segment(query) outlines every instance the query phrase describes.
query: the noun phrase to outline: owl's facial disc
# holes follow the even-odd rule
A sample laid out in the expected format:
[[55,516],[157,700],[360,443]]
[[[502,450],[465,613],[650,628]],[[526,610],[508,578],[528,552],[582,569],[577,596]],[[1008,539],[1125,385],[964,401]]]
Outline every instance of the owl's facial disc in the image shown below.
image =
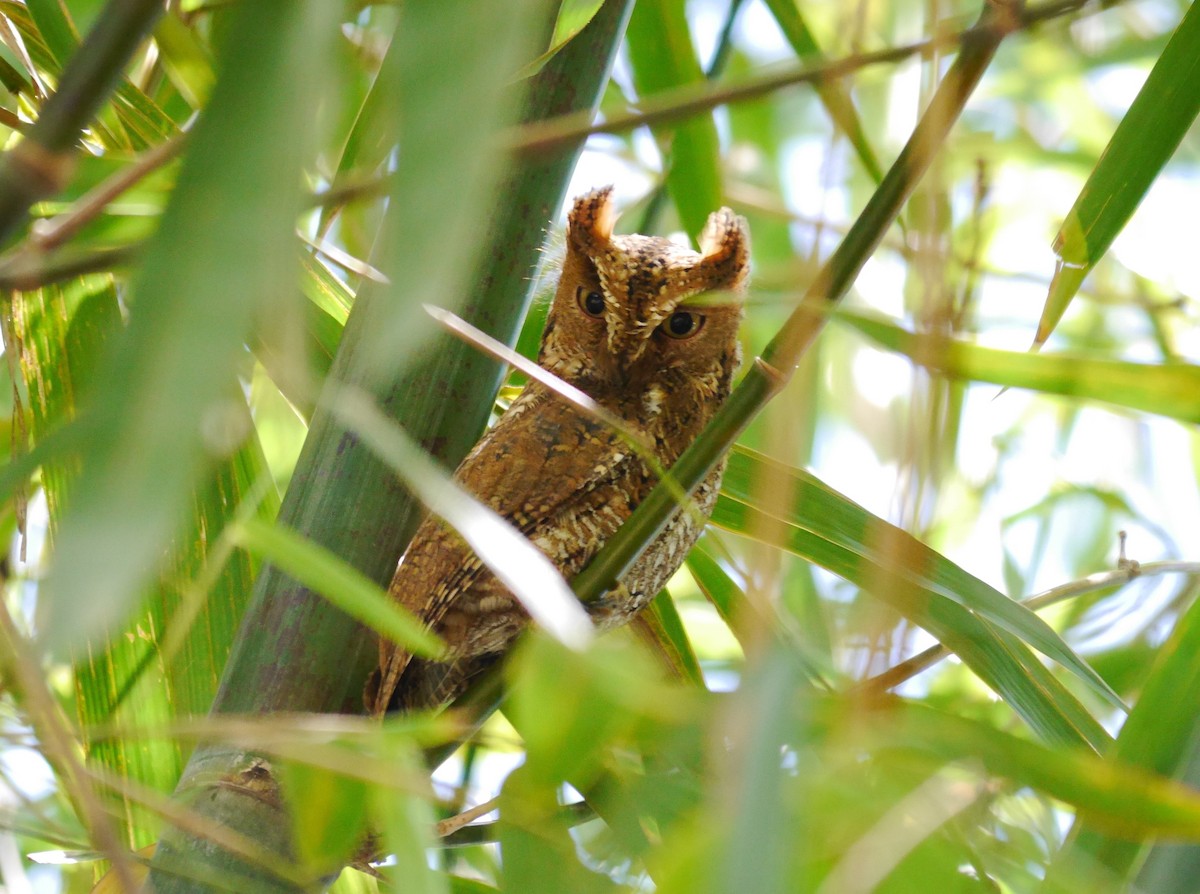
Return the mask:
[[661,368],[687,369],[699,361],[685,356],[693,350],[723,356],[730,350],[724,343],[734,341],[748,266],[748,233],[745,221],[726,208],[711,214],[699,239],[701,252],[660,237],[613,234],[616,219],[611,188],[598,189],[576,199],[568,220],[568,257],[563,275],[570,269],[570,286],[564,295],[582,328],[597,381],[623,385],[651,379]]

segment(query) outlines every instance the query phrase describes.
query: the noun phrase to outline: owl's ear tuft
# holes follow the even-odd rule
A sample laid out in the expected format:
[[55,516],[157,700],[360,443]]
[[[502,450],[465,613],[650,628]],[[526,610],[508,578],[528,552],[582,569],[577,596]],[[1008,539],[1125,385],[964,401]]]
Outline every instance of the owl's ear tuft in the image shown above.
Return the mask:
[[568,217],[568,238],[589,256],[594,257],[610,242],[616,217],[612,196],[613,188],[611,185],[593,190],[577,198]]
[[[743,279],[748,268],[749,256],[749,229],[747,221],[727,207],[711,213],[699,240],[704,266],[712,270],[728,271],[731,279]],[[731,287],[740,283],[730,282]]]

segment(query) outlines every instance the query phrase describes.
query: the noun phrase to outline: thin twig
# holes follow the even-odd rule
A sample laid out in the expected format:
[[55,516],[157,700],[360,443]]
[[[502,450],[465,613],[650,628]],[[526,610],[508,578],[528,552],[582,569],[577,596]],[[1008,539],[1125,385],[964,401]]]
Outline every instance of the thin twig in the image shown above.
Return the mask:
[[323,207],[340,206],[356,200],[382,198],[391,187],[394,175],[390,173],[380,174],[358,175],[351,174],[341,178],[327,187],[311,194],[305,204],[305,209]]
[[[34,248],[38,228],[36,223],[30,239],[0,257],[0,291],[26,291],[69,280],[84,274],[110,271],[133,264],[144,249],[145,239],[115,246],[86,249],[59,245],[63,240],[75,234],[79,227],[103,208],[80,210],[81,217],[75,219],[73,210],[51,219],[56,222],[66,216],[61,230],[57,228],[40,237],[42,242]],[[388,182],[385,176],[368,180],[351,181],[311,195],[308,203],[314,207],[325,203],[344,202],[360,197],[369,197],[381,192]],[[374,267],[340,252],[325,243],[315,243],[301,233],[301,239],[342,266],[365,278],[378,280],[382,275]],[[159,147],[172,156],[183,147],[168,141]],[[136,161],[128,177],[143,177],[151,168],[141,169]],[[164,164],[169,158],[153,158],[152,150],[139,158]],[[122,171],[110,180],[118,182],[127,172]],[[97,191],[111,183],[107,180]]]
[[[448,833],[439,842],[441,847],[446,848],[466,847],[495,842],[497,838],[498,821],[481,822],[463,826]],[[587,801],[576,801],[559,807],[559,813],[570,828],[597,818],[596,812]],[[494,805],[494,801],[488,803]]]
[[483,816],[496,810],[499,804],[500,798],[496,797],[467,809],[453,816],[438,822],[435,828],[436,835],[440,838],[445,838]]
[[348,252],[325,239],[312,237],[300,231],[300,238],[317,253],[325,257],[334,264],[348,272],[367,280],[386,285],[390,283],[388,277],[376,267],[365,261],[355,257]]

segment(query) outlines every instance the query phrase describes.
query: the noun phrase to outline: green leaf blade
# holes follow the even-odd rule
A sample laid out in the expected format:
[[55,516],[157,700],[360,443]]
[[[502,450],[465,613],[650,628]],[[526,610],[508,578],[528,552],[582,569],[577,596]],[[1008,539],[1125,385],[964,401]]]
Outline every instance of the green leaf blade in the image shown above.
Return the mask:
[[1033,344],[1044,344],[1088,272],[1108,249],[1134,213],[1150,187],[1177,148],[1200,111],[1200,10],[1192,3],[1158,59],[1126,115],[1122,119],[1055,239],[1054,248],[1060,259],[1060,270],[1053,280]]

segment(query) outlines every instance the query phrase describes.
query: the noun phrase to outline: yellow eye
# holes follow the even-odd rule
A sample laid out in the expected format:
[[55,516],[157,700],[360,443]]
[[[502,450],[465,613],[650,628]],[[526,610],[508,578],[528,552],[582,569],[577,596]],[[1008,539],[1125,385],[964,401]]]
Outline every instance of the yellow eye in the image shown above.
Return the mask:
[[660,328],[668,337],[679,340],[690,338],[699,332],[703,326],[705,317],[699,314],[683,310],[677,310],[661,324]]
[[603,296],[600,292],[580,287],[577,290],[577,300],[580,307],[584,313],[591,317],[596,318],[602,317],[605,309],[605,304]]

